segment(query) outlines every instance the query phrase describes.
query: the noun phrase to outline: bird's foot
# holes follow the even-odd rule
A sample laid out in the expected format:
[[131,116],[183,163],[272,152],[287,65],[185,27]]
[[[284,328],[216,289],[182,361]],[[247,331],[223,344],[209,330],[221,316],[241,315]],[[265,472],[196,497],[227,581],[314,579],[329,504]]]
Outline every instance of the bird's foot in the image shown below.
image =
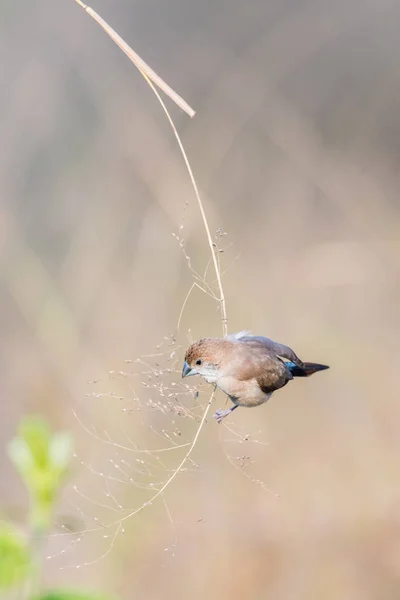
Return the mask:
[[213,416],[217,421],[219,423],[227,416],[236,408],[237,408],[237,405],[236,404],[231,407],[231,408],[224,410],[220,409],[215,412]]

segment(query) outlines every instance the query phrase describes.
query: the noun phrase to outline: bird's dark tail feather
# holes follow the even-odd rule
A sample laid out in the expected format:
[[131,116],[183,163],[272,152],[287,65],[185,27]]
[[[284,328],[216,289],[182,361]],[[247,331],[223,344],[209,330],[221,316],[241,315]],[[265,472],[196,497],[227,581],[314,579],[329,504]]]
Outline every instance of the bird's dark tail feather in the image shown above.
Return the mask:
[[309,376],[319,371],[325,370],[329,368],[329,366],[320,364],[307,362],[303,363],[304,365],[304,369],[298,366],[291,362],[288,362],[287,365],[290,371],[294,377],[304,377]]

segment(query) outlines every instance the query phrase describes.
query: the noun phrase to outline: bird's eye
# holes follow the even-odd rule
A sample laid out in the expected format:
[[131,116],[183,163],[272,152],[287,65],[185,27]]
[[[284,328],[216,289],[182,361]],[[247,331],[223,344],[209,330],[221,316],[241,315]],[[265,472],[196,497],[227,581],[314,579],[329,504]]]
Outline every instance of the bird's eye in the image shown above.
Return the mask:
[[201,359],[197,359],[195,364],[199,366],[202,364],[202,360]]

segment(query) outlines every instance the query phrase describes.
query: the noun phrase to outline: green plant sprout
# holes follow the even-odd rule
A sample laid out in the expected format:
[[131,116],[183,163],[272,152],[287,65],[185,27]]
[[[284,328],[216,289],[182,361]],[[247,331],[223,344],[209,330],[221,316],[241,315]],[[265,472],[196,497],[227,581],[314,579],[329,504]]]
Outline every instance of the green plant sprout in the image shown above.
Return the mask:
[[50,527],[54,505],[69,466],[73,445],[71,435],[65,432],[52,434],[48,425],[44,420],[36,417],[24,417],[20,422],[17,436],[12,439],[8,445],[8,454],[15,468],[21,477],[29,493],[28,535],[23,535],[15,526],[4,522],[0,523],[0,592],[18,592],[18,598],[26,600],[108,600],[103,596],[75,590],[61,589],[41,591],[41,574],[43,562],[43,544]]

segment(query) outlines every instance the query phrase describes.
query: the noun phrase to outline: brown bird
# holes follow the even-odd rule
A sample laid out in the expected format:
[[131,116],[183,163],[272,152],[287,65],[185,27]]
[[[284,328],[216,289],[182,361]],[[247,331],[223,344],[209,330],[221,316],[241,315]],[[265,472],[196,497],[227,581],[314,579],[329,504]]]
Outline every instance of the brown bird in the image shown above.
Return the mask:
[[247,332],[242,332],[229,335],[224,338],[204,338],[195,342],[187,349],[181,377],[199,375],[209,383],[213,384],[227,394],[233,404],[228,410],[216,410],[214,416],[219,422],[239,406],[252,407],[265,403],[271,396],[273,392],[283,387],[295,377],[306,377],[318,371],[329,369],[326,365],[301,361],[295,353],[289,347],[275,342],[265,337],[251,335]]

